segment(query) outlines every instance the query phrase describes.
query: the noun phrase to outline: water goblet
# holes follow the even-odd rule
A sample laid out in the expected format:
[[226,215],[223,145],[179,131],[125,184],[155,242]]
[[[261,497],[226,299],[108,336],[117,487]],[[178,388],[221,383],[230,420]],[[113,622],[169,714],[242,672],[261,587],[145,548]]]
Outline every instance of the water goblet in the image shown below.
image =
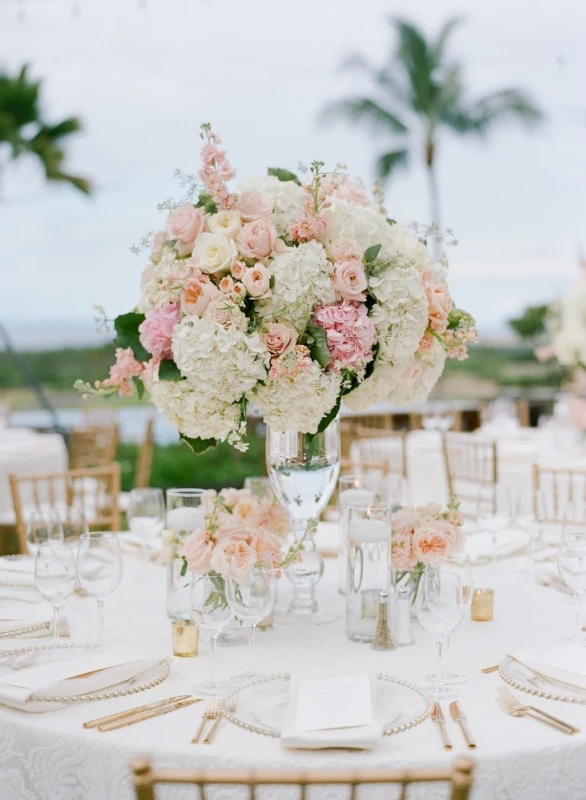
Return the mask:
[[53,639],[56,643],[60,637],[59,612],[68,597],[73,593],[76,582],[76,574],[75,553],[71,545],[53,541],[45,541],[38,544],[35,560],[34,576],[35,586],[43,598],[51,603],[53,607]]
[[221,696],[232,684],[217,679],[217,641],[218,637],[232,619],[232,611],[228,603],[226,579],[218,573],[211,573],[202,575],[195,574],[192,580],[190,594],[190,614],[193,621],[200,631],[209,634],[212,653],[212,665],[210,679],[207,683],[197,684],[192,689],[193,693],[200,696]]
[[529,554],[531,563],[534,561],[536,548],[543,532],[547,516],[547,510],[545,496],[543,490],[536,490],[531,494],[523,495],[519,497],[518,512],[516,518],[517,524],[529,535],[530,549]]
[[577,617],[576,615],[577,627],[576,634],[570,639],[586,647],[586,530],[580,529],[567,525],[563,531],[558,551],[557,564],[560,576],[569,588],[573,590],[576,602]]
[[104,624],[103,613],[105,596],[113,592],[119,586],[122,576],[123,567],[121,553],[117,535],[113,533],[99,532],[83,533],[79,541],[77,556],[77,573],[80,586],[87,594],[96,598],[98,615],[98,627],[97,644],[101,646],[104,642]]
[[58,515],[62,525],[64,541],[69,542],[78,541],[83,533],[89,533],[89,525],[83,509],[73,506],[68,506],[58,510]]
[[139,537],[143,560],[148,560],[148,547],[152,546],[163,530],[165,517],[165,502],[162,490],[155,488],[132,489],[129,496],[129,503],[127,515],[131,532]]
[[496,555],[498,534],[508,526],[515,513],[509,488],[501,484],[484,484],[479,489],[477,499],[477,519],[480,530],[490,533],[492,542],[491,555],[491,565],[494,571],[496,564]]
[[61,521],[55,509],[48,508],[43,510],[37,509],[33,510],[28,517],[26,537],[27,539],[27,549],[32,555],[36,554],[39,544],[43,542],[50,541],[57,543],[63,543],[64,539],[64,533]]

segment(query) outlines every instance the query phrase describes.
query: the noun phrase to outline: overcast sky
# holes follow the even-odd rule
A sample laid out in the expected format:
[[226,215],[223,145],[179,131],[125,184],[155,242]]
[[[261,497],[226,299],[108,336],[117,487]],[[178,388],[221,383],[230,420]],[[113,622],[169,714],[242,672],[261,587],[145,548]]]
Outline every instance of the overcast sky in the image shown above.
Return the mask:
[[[97,193],[89,200],[69,189],[44,186],[33,164],[12,165],[5,176],[0,216],[2,251],[0,317],[22,345],[68,339],[88,340],[93,303],[103,304],[111,316],[129,309],[137,301],[139,276],[145,262],[128,251],[145,231],[160,225],[156,204],[176,192],[173,169],[197,170],[200,122],[209,120],[220,133],[240,177],[274,166],[294,168],[317,157],[332,165],[341,161],[371,184],[375,155],[389,144],[366,131],[341,125],[324,128],[317,121],[318,110],[330,99],[367,88],[362,78],[337,71],[342,58],[356,51],[376,62],[383,59],[391,43],[387,15],[406,15],[434,34],[449,15],[464,14],[466,22],[453,37],[452,55],[464,63],[466,82],[472,95],[507,86],[523,86],[546,111],[548,122],[535,134],[509,128],[495,133],[488,143],[445,136],[440,143],[439,176],[444,220],[458,235],[459,245],[451,254],[451,278],[454,298],[477,316],[481,329],[491,333],[529,302],[545,302],[560,292],[576,276],[578,248],[586,246],[586,4],[572,0],[399,0],[247,0],[148,0],[140,11],[137,0],[80,0],[81,14],[71,15],[72,0],[26,0],[26,20],[16,20],[16,2],[0,0],[0,66],[13,70],[28,61],[35,76],[43,78],[46,116],[51,120],[74,114],[84,119],[84,133],[71,142],[69,168],[94,180]],[[419,165],[388,185],[387,205],[390,215],[402,221],[429,221],[424,173]]]

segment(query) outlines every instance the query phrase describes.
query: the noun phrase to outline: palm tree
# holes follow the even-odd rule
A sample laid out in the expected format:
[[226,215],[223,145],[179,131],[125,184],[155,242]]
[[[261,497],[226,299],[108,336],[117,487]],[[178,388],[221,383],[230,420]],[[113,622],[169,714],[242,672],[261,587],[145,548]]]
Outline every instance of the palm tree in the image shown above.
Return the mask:
[[9,155],[7,160],[0,163],[0,174],[9,161],[28,155],[36,157],[42,166],[47,181],[67,182],[83,193],[89,194],[91,190],[91,183],[85,178],[68,173],[64,168],[65,154],[63,144],[68,137],[82,129],[81,121],[73,116],[55,124],[49,124],[44,121],[39,106],[39,97],[42,81],[31,81],[28,76],[28,68],[26,64],[15,77],[5,73],[0,73],[0,145],[4,144]]
[[368,124],[387,133],[391,139],[398,139],[398,146],[380,155],[377,161],[377,172],[380,179],[386,180],[398,169],[408,166],[413,157],[412,148],[408,148],[407,139],[415,134],[422,149],[428,178],[432,222],[439,226],[440,216],[436,168],[439,132],[444,128],[461,135],[486,136],[495,126],[509,122],[518,122],[530,127],[541,121],[542,113],[526,94],[518,89],[502,89],[475,100],[468,100],[463,87],[460,64],[449,61],[446,52],[451,33],[461,20],[453,17],[443,27],[435,41],[428,41],[416,26],[399,18],[388,20],[396,32],[396,45],[387,62],[380,67],[372,66],[360,56],[353,56],[344,66],[362,70],[372,79],[374,86],[371,96],[356,96],[337,101],[323,109],[322,118],[328,121],[335,117]]

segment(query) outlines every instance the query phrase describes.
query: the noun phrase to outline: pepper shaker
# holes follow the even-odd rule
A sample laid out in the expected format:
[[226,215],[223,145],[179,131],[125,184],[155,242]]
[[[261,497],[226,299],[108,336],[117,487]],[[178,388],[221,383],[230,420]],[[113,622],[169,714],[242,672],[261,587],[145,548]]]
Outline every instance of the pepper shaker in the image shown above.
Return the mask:
[[400,646],[411,645],[414,641],[411,630],[411,600],[409,591],[406,586],[399,585],[396,592],[393,618],[394,626],[394,640],[395,644]]

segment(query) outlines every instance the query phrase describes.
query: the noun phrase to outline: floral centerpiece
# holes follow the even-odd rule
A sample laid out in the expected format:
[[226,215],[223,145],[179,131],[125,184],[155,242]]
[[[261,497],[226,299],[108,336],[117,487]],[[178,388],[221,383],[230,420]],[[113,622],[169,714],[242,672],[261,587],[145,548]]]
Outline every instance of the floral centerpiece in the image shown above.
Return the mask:
[[396,582],[406,583],[412,591],[412,597],[414,601],[423,570],[434,560],[438,560],[461,551],[464,539],[462,531],[463,520],[459,513],[459,503],[452,497],[446,507],[433,503],[418,507],[405,506],[392,515],[391,558],[391,565],[394,572]]
[[550,340],[548,344],[537,349],[536,354],[539,360],[545,361],[553,357],[563,366],[573,369],[579,368],[586,369],[586,275],[579,279],[565,295],[549,306],[546,317],[546,326]]
[[245,450],[246,406],[250,402],[276,430],[314,434],[325,429],[338,413],[342,401],[355,410],[383,401],[399,405],[425,400],[442,373],[446,357],[466,358],[466,344],[476,338],[473,318],[454,307],[447,284],[445,260],[435,264],[423,239],[388,217],[378,196],[372,197],[340,167],[325,173],[323,162],[314,162],[304,178],[281,168],[246,179],[235,189],[229,184],[236,174],[210,125],[202,125],[202,165],[197,178],[178,174],[186,192],[181,200],[160,205],[168,215],[163,229],[144,238],[151,251],[143,273],[137,308],[115,319],[116,362],[105,380],[92,385],[77,383],[83,392],[149,393],[153,403],[197,453],[223,440]]

